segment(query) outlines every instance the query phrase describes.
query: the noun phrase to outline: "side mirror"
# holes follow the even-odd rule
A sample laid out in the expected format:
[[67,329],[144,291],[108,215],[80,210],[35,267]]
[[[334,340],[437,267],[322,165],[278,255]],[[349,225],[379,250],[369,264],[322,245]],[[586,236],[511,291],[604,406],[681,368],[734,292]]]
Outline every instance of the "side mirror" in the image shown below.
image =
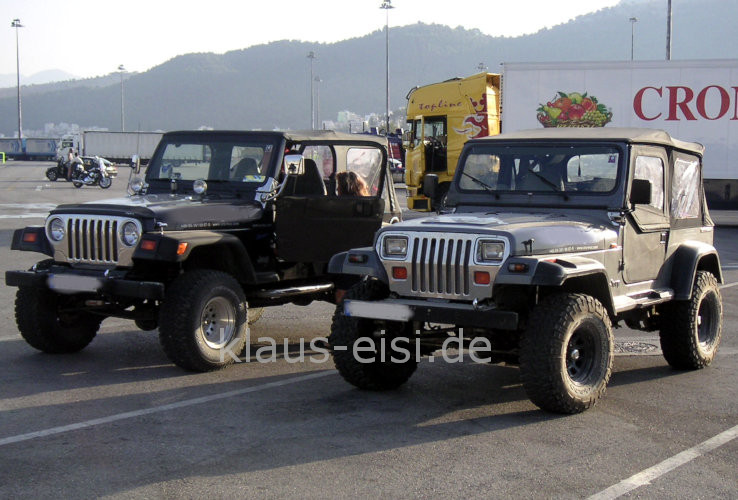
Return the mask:
[[403,132],[402,137],[403,143],[406,145],[410,144],[410,142],[412,138],[412,133],[410,130]]
[[287,175],[304,175],[304,157],[299,154],[289,154],[284,157],[284,170]]
[[131,158],[131,167],[136,174],[140,173],[140,158],[138,155],[134,154]]
[[426,174],[423,181],[423,194],[432,200],[436,198],[439,183],[437,174]]
[[642,204],[647,205],[651,203],[651,195],[652,185],[649,180],[641,179],[634,179],[631,186],[630,201],[633,205]]

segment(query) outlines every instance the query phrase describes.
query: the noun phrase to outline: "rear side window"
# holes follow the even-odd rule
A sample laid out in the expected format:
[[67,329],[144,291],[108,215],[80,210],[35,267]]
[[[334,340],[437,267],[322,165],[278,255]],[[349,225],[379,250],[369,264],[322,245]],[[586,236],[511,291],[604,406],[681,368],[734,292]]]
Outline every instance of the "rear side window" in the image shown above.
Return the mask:
[[699,159],[695,157],[687,155],[681,155],[676,160],[674,164],[674,171],[672,183],[671,217],[675,219],[685,219],[698,218],[700,213],[700,178]]

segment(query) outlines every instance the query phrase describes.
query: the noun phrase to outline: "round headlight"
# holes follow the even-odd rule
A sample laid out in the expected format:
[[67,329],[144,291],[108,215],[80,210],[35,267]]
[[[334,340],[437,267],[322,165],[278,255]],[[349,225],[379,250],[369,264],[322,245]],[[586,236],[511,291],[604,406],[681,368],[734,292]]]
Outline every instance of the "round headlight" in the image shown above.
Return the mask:
[[207,184],[205,180],[200,179],[193,181],[193,189],[194,193],[200,195],[205,193],[207,189]]
[[137,225],[133,222],[128,221],[122,227],[121,233],[122,241],[128,246],[134,246],[137,244],[140,237],[140,232]]
[[63,220],[59,218],[55,218],[50,221],[49,226],[49,235],[52,240],[56,241],[60,241],[64,238],[65,234],[65,226]]
[[130,182],[129,186],[130,186],[131,191],[136,194],[140,193],[142,190],[144,185],[144,181],[142,178],[138,177],[134,177]]

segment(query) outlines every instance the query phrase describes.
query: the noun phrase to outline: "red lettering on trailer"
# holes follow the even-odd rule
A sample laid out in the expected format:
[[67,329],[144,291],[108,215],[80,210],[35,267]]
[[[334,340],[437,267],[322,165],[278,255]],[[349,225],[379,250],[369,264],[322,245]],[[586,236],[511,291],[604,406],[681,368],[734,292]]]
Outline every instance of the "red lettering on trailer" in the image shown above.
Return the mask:
[[713,121],[726,117],[731,110],[731,97],[733,115],[729,119],[733,121],[738,121],[738,86],[729,87],[732,93],[726,88],[715,84],[704,87],[696,95],[692,88],[684,86],[673,86],[659,87],[647,86],[640,89],[636,92],[633,101],[633,111],[640,120],[647,121],[653,121],[662,117],[664,113],[660,111],[655,114],[647,115],[643,105],[648,102],[657,104],[666,98],[667,115],[664,121],[678,121],[682,120],[695,121],[701,118]]
[[[690,87],[676,86],[670,87],[666,87],[669,91],[669,114],[665,121],[678,121],[677,108],[680,110],[686,119],[691,121],[696,120],[696,118],[689,108],[689,102],[694,98],[694,93]],[[683,99],[679,100],[679,90],[684,90],[684,95]]]

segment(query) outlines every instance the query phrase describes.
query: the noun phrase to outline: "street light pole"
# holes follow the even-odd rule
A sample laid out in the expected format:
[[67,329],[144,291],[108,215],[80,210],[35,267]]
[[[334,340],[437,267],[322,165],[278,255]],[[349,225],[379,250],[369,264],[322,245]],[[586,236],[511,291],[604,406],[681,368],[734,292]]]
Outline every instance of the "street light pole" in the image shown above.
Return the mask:
[[320,87],[319,85],[322,81],[319,76],[315,76],[314,81],[316,85],[315,90],[316,100],[315,98],[316,104],[316,121],[318,129],[322,129],[320,118],[320,90],[319,92]]
[[120,95],[121,117],[121,132],[125,131],[124,104],[124,97],[123,76],[126,68],[122,64],[118,66],[118,70],[120,73]]
[[314,94],[314,90],[313,83],[314,79],[313,72],[313,62],[317,57],[314,51],[310,51],[307,56],[310,60],[310,114],[311,130],[315,129]]
[[671,43],[672,25],[672,1],[668,0],[667,5],[667,23],[666,46],[666,61],[671,60],[671,49],[672,41]]
[[24,27],[21,23],[19,19],[15,18],[11,23],[11,27],[15,28],[16,40],[16,48],[17,70],[17,103],[18,125],[18,138],[22,140],[22,123],[21,100],[20,81],[19,58],[19,49],[18,28]]
[[632,17],[628,20],[631,22],[631,61],[635,60],[634,59],[634,29],[635,23],[639,21],[636,17]]
[[389,80],[389,10],[394,8],[391,4],[391,0],[384,0],[379,8],[386,11],[386,87],[386,135],[390,134],[390,103]]

